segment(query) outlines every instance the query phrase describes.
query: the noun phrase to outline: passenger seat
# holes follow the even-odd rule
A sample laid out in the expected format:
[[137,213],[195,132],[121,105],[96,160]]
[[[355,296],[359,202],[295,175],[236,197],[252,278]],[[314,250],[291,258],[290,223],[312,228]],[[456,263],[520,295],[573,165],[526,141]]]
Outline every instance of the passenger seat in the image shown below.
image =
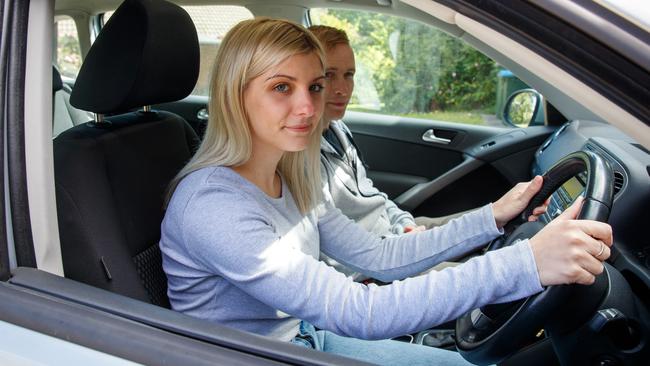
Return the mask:
[[77,78],[70,99],[74,107],[93,112],[95,120],[65,130],[54,139],[54,162],[58,220],[65,277],[168,308],[167,280],[162,268],[159,245],[160,227],[164,212],[164,198],[170,181],[192,156],[199,141],[193,129],[182,117],[169,112],[152,110],[149,106],[183,99],[192,91],[198,77],[199,63],[199,44],[194,24],[185,10],[167,1],[125,0],[108,21],[89,50]]

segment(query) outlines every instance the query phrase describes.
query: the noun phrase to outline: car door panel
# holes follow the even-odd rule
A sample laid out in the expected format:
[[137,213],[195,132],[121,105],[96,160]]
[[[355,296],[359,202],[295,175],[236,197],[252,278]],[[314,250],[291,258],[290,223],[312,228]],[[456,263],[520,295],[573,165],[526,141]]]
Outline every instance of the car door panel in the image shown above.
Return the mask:
[[[473,208],[497,199],[516,182],[529,179],[531,164],[535,150],[554,129],[546,127],[519,129],[472,125],[389,116],[358,112],[348,112],[344,119],[351,131],[368,167],[368,175],[379,189],[385,192],[403,208],[420,215],[439,216]],[[427,141],[426,136],[431,133],[443,141]]]
[[118,357],[144,364],[213,365],[217,364],[236,365],[268,365],[291,364],[336,365],[362,365],[366,363],[323,352],[319,352],[303,347],[296,347],[288,342],[281,342],[262,336],[248,333],[130,298],[32,268],[21,267],[14,269],[9,282],[0,282],[0,298],[7,301],[0,301],[0,322],[6,322]]

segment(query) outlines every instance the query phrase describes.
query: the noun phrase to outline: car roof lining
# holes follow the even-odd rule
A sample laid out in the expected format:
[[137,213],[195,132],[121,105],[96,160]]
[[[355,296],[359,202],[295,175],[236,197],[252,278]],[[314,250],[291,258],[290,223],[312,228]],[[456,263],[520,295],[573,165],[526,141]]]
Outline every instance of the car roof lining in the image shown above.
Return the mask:
[[[405,2],[395,1],[389,6],[378,5],[377,0],[347,0],[340,2],[335,2],[319,0],[282,0],[282,7],[290,6],[307,10],[315,8],[334,8],[369,11],[405,17],[432,25],[439,29],[457,37],[464,32],[455,25],[414,7]],[[55,15],[61,15],[82,12],[92,16],[115,10],[123,0],[56,0],[55,5]],[[237,5],[246,7],[256,16],[278,16],[279,6],[271,5],[265,0],[173,0],[172,2],[184,6],[213,5]],[[302,22],[304,13],[298,17],[289,15],[282,11],[283,16],[297,22]]]

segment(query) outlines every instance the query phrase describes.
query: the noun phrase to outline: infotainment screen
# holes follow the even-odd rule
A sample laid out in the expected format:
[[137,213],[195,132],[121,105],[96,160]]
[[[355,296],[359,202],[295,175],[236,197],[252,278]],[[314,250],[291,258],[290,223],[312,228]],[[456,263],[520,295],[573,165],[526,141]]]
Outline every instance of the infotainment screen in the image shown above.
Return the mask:
[[576,176],[570,179],[562,185],[562,187],[568,196],[572,203],[579,195],[583,193],[585,185],[583,181]]
[[561,213],[573,203],[577,197],[583,194],[586,184],[587,179],[586,172],[582,172],[568,180],[552,194],[547,213],[546,222],[550,221]]
[[557,192],[559,194],[561,203],[562,209],[563,210],[570,206],[575,200],[579,196],[583,194],[587,179],[586,172],[582,172],[577,175],[571,178],[560,187]]

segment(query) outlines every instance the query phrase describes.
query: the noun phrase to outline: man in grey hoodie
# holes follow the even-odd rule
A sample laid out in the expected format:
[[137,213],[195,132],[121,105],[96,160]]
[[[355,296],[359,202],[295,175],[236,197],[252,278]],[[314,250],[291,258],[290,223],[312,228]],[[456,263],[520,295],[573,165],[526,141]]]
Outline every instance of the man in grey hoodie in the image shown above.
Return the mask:
[[402,210],[382,192],[376,188],[368,177],[358,149],[349,130],[342,120],[354,88],[355,58],[345,31],[325,26],[312,26],[310,29],[325,47],[327,61],[326,76],[328,83],[325,89],[326,95],[326,103],[323,117],[326,123],[321,141],[321,160],[323,180],[327,185],[325,196],[348,217],[361,225],[367,230],[380,236],[397,235],[413,231],[419,231],[442,225],[451,219],[462,215],[462,213],[438,218],[414,217],[408,212]]

